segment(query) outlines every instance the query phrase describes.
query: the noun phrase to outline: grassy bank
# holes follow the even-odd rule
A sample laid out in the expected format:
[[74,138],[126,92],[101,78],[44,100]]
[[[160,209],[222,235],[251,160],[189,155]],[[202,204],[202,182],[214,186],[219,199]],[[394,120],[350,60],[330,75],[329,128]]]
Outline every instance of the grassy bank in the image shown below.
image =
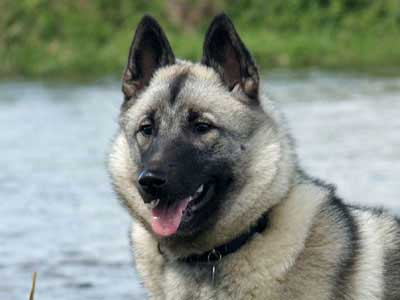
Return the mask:
[[244,40],[262,67],[298,67],[319,66],[325,68],[350,68],[354,69],[400,67],[400,0],[304,0],[200,1],[143,1],[124,0],[114,1],[96,0],[62,1],[40,0],[3,0],[0,5],[0,56],[2,60],[0,67],[0,75],[4,77],[18,76],[37,77],[41,76],[72,77],[92,77],[121,73],[136,24],[144,13],[149,13],[157,17],[165,29],[177,56],[184,58],[199,59],[204,33],[212,16],[222,10],[226,11],[233,19]]

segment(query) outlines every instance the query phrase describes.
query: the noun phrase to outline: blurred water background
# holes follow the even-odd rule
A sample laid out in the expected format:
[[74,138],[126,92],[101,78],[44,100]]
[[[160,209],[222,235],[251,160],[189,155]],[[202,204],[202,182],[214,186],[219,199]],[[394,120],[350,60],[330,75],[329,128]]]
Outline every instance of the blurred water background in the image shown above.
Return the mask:
[[[0,197],[2,202],[0,212],[0,299],[28,299],[32,272],[38,271],[36,300],[144,299],[145,295],[134,270],[129,251],[128,230],[130,219],[118,203],[111,189],[106,169],[106,158],[112,137],[117,129],[117,114],[122,99],[118,81],[102,80],[92,84],[79,84],[45,81],[0,81]],[[337,185],[339,194],[349,203],[387,207],[394,213],[400,213],[400,77],[377,77],[358,74],[315,71],[277,71],[269,73],[265,79],[264,88],[286,114],[289,125],[297,141],[299,156],[307,172]]]

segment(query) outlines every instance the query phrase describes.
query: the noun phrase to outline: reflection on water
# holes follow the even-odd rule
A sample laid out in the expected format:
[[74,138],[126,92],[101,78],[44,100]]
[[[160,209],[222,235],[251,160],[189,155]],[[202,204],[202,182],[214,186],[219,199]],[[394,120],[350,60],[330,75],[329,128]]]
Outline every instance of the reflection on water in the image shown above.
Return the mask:
[[[134,271],[128,248],[128,216],[118,204],[110,188],[105,165],[105,157],[116,128],[116,121],[121,97],[118,83],[112,82],[88,85],[18,82],[2,82],[0,86],[0,170],[0,195],[2,202],[0,213],[0,299],[27,299],[32,271],[38,271],[36,299],[142,299],[144,295]],[[384,205],[400,213],[400,187],[397,182],[400,177],[400,78],[378,78],[316,72],[294,73],[275,72],[266,78],[266,92],[279,102],[286,115],[290,126],[297,140],[299,155],[307,171],[337,185],[339,194],[349,202],[371,205]]]

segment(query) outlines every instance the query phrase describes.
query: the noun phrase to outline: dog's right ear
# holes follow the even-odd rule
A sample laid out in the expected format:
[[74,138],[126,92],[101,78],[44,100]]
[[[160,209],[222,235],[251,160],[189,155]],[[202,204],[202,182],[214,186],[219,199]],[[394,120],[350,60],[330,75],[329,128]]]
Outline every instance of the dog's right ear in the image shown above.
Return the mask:
[[224,14],[220,14],[214,18],[206,34],[203,49],[203,56],[201,61],[203,64],[212,68],[217,72],[228,89],[232,90],[236,87],[240,88],[249,98],[258,99],[259,81],[259,77],[258,70],[249,52],[240,38],[232,22],[228,16]]
[[166,36],[158,22],[152,16],[144,16],[137,27],[134,38],[129,51],[128,62],[123,75],[122,89],[125,98],[124,105],[129,101],[135,98],[138,93],[148,85],[155,71],[159,68],[165,66],[175,64],[175,57]]

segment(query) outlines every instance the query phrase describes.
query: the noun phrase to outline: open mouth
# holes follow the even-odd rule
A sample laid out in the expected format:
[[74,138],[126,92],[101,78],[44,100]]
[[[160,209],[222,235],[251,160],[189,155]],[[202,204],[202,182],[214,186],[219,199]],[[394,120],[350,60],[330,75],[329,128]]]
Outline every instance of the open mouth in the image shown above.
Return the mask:
[[154,200],[149,203],[148,206],[152,213],[152,220],[151,225],[154,232],[158,235],[163,237],[167,237],[175,234],[182,225],[184,223],[190,222],[197,212],[203,209],[211,199],[215,191],[215,182],[211,182],[207,184],[201,184],[193,194],[185,198],[168,205],[162,205],[159,199]]

